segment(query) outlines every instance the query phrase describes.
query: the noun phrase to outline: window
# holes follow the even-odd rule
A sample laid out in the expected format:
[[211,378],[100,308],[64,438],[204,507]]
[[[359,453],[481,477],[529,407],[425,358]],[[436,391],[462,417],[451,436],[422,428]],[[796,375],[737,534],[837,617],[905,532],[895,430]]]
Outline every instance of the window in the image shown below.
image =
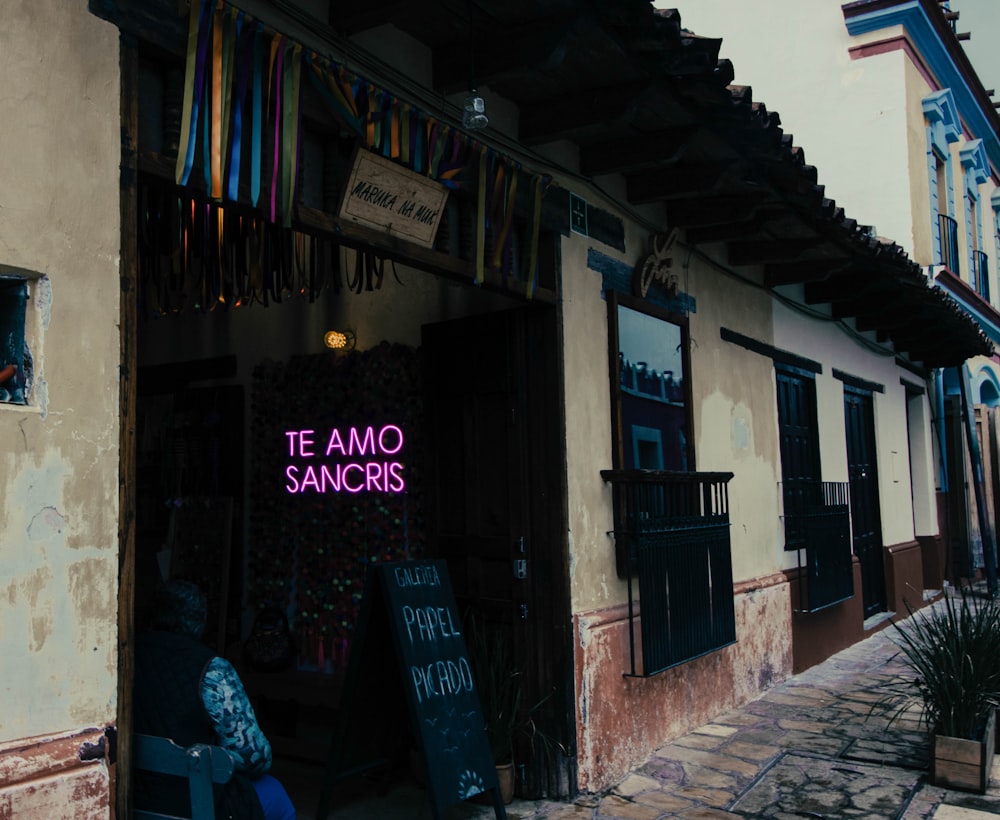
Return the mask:
[[969,241],[971,254],[970,272],[970,283],[973,289],[988,302],[989,300],[988,267],[987,256],[982,249],[981,232],[981,214],[979,200],[975,192],[970,190],[967,194],[967,205],[969,217]]
[[785,550],[798,552],[799,570],[797,607],[799,611],[815,612],[845,600],[853,595],[853,580],[850,548],[848,494],[846,484],[821,481],[815,379],[813,374],[776,362],[777,395],[785,536]]
[[27,404],[27,395],[30,388],[31,371],[30,358],[25,342],[25,326],[28,283],[25,277],[0,275],[0,403]]
[[955,210],[952,163],[950,145],[958,141],[961,135],[954,100],[950,89],[944,89],[927,96],[922,102],[926,123],[927,145],[927,165],[929,182],[932,247],[933,260],[953,272],[958,272],[959,265],[957,224],[954,218]]
[[687,319],[639,299],[608,289],[609,343],[615,470],[601,472],[613,487],[617,573],[628,581],[629,602],[630,675],[649,676],[735,642],[735,618],[727,484],[733,473],[695,473],[690,420],[690,367]]
[[931,194],[932,202],[932,212],[936,211],[937,229],[937,262],[952,272],[959,272],[958,230],[956,221],[952,216],[954,209],[950,159],[940,155],[936,147],[931,148],[934,166]]
[[649,306],[637,299],[611,291],[608,300],[612,358],[611,367],[614,429],[616,438],[615,456],[617,469],[647,469],[689,472],[694,467],[689,420],[689,363],[686,319]]
[[980,194],[980,187],[990,178],[989,163],[982,140],[977,139],[966,143],[960,150],[959,155],[963,173],[965,193],[965,238],[968,251],[967,258],[969,267],[968,282],[975,291],[986,300],[989,301],[988,268],[987,257],[983,249],[982,212]]

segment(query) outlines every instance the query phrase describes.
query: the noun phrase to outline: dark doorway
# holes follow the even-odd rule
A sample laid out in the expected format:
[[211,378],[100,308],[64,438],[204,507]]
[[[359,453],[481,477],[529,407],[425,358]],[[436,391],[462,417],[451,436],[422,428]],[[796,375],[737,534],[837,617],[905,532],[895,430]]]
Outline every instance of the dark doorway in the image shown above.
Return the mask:
[[860,562],[864,613],[865,619],[887,609],[879,497],[873,402],[871,393],[844,385],[844,400],[853,548]]
[[[551,307],[492,313],[424,327],[422,340],[430,455],[428,496],[435,498],[428,521],[428,550],[447,561],[459,609],[505,637],[524,682],[524,704],[545,703],[537,718],[562,748],[554,761],[535,754],[519,773],[525,795],[564,795],[576,789],[572,762],[572,671],[563,539],[565,506],[559,467],[563,461],[563,441],[556,367],[556,316]],[[521,764],[529,755],[516,755]]]

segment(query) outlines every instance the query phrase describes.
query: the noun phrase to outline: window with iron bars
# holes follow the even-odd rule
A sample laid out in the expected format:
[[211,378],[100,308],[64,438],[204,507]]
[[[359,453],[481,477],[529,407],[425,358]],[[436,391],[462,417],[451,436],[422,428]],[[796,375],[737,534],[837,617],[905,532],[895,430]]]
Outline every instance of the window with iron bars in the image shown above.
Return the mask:
[[628,581],[630,676],[648,677],[736,642],[728,498],[728,483],[733,473],[686,473],[645,470],[602,471],[602,477],[613,486],[615,537],[619,571]]
[[816,612],[853,597],[854,592],[848,482],[813,482],[798,487],[793,509],[786,507],[784,513],[786,549],[791,542],[798,555],[798,593],[797,610],[803,612]]
[[799,594],[798,611],[817,612],[854,595],[847,485],[821,481],[818,429],[814,375],[790,366],[776,364],[777,397],[782,475],[781,489],[786,551],[797,553]]

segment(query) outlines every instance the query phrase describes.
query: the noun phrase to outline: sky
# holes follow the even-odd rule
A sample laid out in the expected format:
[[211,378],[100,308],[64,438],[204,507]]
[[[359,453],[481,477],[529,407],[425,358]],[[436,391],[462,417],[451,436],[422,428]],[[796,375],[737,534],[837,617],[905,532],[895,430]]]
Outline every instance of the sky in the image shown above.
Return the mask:
[[[994,89],[997,93],[993,99],[1000,101],[1000,0],[950,0],[950,8],[960,13],[956,28],[959,33],[969,32],[973,35],[969,41],[963,41],[963,45],[986,90]],[[715,37],[719,36],[723,37],[723,48],[719,56],[725,56],[725,31],[697,31],[698,34]],[[653,5],[658,8],[670,8],[676,5],[668,0],[653,0]],[[732,0],[732,2],[745,2],[745,0]],[[735,68],[739,77],[739,65]]]
[[995,100],[1000,101],[1000,0],[951,0],[951,9],[960,13],[957,28],[958,32],[971,32],[972,38],[962,43],[985,88],[996,90]]

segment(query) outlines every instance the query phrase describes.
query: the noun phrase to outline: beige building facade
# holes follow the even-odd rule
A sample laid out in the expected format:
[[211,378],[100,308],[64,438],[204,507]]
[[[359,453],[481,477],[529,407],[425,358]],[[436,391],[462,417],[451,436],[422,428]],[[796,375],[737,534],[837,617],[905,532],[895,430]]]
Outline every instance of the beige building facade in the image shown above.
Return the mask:
[[0,139],[3,173],[0,280],[5,287],[4,320],[8,331],[12,312],[21,312],[25,357],[15,363],[20,401],[0,403],[0,427],[3,431],[0,572],[0,638],[6,659],[0,679],[3,704],[0,734],[0,817],[37,817],[72,816],[107,817],[109,781],[104,730],[116,723],[118,677],[119,383],[119,78],[117,30],[89,13],[85,3],[17,3],[7,9],[3,52],[6,122]]
[[[0,647],[18,662],[0,671],[0,817],[101,817],[126,812],[131,795],[131,652],[155,584],[169,576],[193,577],[210,592],[215,649],[237,663],[256,704],[276,697],[310,707],[265,725],[277,755],[313,753],[295,729],[337,729],[328,709],[341,703],[368,564],[438,558],[448,567],[459,605],[503,635],[556,752],[547,758],[520,747],[520,793],[561,797],[608,788],[662,744],[861,637],[908,601],[919,607],[939,529],[934,509],[931,371],[991,350],[978,324],[942,291],[922,287],[923,272],[900,245],[874,237],[826,196],[803,152],[755,95],[737,86],[716,41],[682,37],[679,17],[634,0],[608,18],[584,13],[553,52],[526,31],[554,24],[547,4],[482,3],[506,48],[478,55],[475,72],[491,125],[477,130],[461,114],[469,83],[462,45],[483,21],[456,21],[444,2],[415,17],[381,4],[199,4],[47,1],[17,5],[7,32],[8,124],[1,137],[5,187],[0,199],[0,319],[22,343],[0,388],[3,544],[0,554]],[[364,487],[335,479],[288,451],[289,431],[354,430],[386,430],[399,430],[401,492],[374,459],[344,466],[325,451],[330,476],[365,475]],[[233,59],[229,83],[248,108],[221,108],[217,122],[247,123],[240,165],[234,127],[216,142],[206,114],[223,96],[193,113],[191,44],[217,37]],[[294,666],[268,678],[243,665],[242,644],[263,605],[285,611],[297,643]],[[272,49],[271,94],[297,115],[282,121],[265,106],[265,149],[255,154],[250,127],[255,72],[249,31]],[[426,243],[399,229],[412,212],[394,190],[420,182],[441,194],[440,224]],[[882,505],[877,530],[851,531],[851,495],[864,492]],[[348,183],[361,155],[389,167],[378,189]],[[353,195],[374,209],[373,222],[359,223],[341,205]],[[327,332],[340,331],[349,349],[330,350]],[[855,294],[869,286],[879,293],[874,308]]]

